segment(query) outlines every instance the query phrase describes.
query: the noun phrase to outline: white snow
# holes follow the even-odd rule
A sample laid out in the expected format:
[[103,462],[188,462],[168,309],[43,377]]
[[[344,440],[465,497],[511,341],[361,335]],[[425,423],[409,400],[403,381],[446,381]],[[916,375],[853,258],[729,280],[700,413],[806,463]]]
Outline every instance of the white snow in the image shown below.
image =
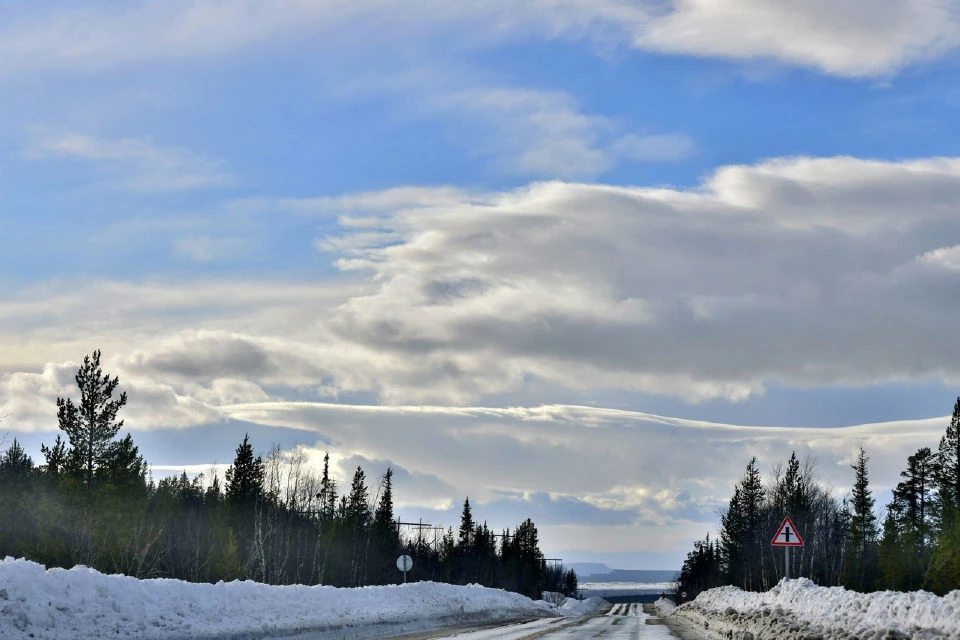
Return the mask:
[[658,614],[665,617],[672,614],[676,610],[676,606],[673,600],[661,596],[658,600],[653,603],[654,607]]
[[865,594],[847,590],[841,587],[820,587],[806,578],[780,582],[771,591],[760,593],[746,592],[734,587],[722,587],[703,592],[694,601],[682,605],[672,614],[705,627],[711,637],[776,638],[785,640],[804,638],[876,640],[883,638],[911,638],[919,640],[946,638],[960,639],[960,591],[953,591],[942,597],[928,592],[898,592],[888,591]]
[[122,575],[106,575],[80,565],[71,569],[47,569],[38,563],[6,557],[0,564],[0,637],[9,640],[24,638],[63,639],[104,637],[121,638],[246,638],[323,631],[323,638],[367,639],[464,624],[564,615],[581,615],[591,605],[569,602],[559,607],[509,592],[472,585],[458,586],[425,582],[400,585],[345,589],[322,586],[270,586],[248,581],[211,584],[199,584],[170,579],[140,580]]

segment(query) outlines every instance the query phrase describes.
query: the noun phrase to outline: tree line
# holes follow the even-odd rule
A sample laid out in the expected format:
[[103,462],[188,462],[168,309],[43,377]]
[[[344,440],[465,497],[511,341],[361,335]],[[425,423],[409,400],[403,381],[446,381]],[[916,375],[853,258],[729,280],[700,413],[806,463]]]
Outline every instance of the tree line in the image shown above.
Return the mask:
[[[774,465],[772,477],[763,482],[755,456],[749,462],[721,518],[719,537],[697,540],[685,559],[678,579],[677,596],[685,592],[688,600],[707,588],[731,584],[752,591],[768,590],[783,577],[785,569],[784,553],[790,553],[791,577],[806,577],[823,586],[841,586],[864,592],[888,589],[906,591],[923,589],[942,594],[960,587],[960,397],[936,450],[923,446],[908,458],[887,506],[878,516],[868,474],[868,455],[861,446],[854,466],[852,494],[840,501],[816,478],[813,460],[801,464],[794,453],[785,465]],[[805,546],[788,550],[772,547],[770,543],[785,515],[789,515],[803,536]]]
[[81,399],[57,398],[57,415],[60,432],[52,444],[40,447],[45,462],[37,466],[16,438],[0,457],[0,556],[24,557],[51,566],[87,565],[105,573],[120,573],[142,578],[165,577],[205,583],[245,578],[271,584],[320,584],[350,586],[397,583],[402,577],[394,562],[404,552],[415,559],[411,579],[499,587],[537,598],[544,591],[576,591],[575,573],[548,566],[539,547],[537,528],[529,518],[514,529],[495,533],[473,518],[469,500],[465,500],[459,530],[434,531],[432,537],[421,528],[413,535],[400,529],[393,507],[393,472],[389,467],[372,488],[359,465],[348,487],[341,488],[330,472],[329,453],[325,456],[321,475],[313,474],[303,451],[285,453],[275,446],[265,457],[257,455],[246,435],[222,480],[216,472],[191,478],[185,473],[153,482],[147,464],[129,433],[119,438],[124,422],[116,418],[127,402],[126,393],[115,394],[120,380],[103,373],[99,350],[85,357],[75,376]]

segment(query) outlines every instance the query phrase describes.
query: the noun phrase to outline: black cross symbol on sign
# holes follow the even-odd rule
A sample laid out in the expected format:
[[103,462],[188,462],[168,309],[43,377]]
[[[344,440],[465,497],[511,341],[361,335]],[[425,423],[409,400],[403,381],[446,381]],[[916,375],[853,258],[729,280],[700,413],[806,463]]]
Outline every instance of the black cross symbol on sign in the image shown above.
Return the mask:
[[786,542],[790,542],[791,531],[789,526],[785,526],[784,529],[783,534]]

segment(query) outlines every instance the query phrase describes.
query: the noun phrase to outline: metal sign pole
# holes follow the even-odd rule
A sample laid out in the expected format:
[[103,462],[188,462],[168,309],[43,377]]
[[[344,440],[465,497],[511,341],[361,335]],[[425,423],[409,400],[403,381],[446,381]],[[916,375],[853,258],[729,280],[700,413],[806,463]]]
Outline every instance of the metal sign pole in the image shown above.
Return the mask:
[[790,547],[784,546],[785,556],[785,579],[790,580]]

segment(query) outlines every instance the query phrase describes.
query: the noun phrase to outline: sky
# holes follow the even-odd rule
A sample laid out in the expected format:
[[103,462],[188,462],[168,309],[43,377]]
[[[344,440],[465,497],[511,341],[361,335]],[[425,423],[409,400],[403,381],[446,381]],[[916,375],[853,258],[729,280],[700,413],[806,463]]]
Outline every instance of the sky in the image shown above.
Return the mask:
[[101,348],[105,371],[118,376],[130,399],[121,416],[156,476],[224,470],[246,432],[259,453],[303,454],[317,469],[326,451],[342,485],[360,465],[372,480],[393,467],[399,516],[455,528],[466,496],[476,517],[499,530],[533,517],[547,556],[624,568],[678,569],[693,540],[715,530],[733,487],[753,455],[767,476],[793,452],[816,461],[817,474],[840,498],[849,492],[857,450],[866,448],[880,507],[912,452],[938,443],[960,390],[960,344],[950,340],[960,308],[960,2],[949,0],[490,0],[477,4],[435,0],[184,0],[75,2],[0,2],[0,443],[18,438],[36,459],[57,433],[55,398],[78,394],[72,378],[84,356]]

